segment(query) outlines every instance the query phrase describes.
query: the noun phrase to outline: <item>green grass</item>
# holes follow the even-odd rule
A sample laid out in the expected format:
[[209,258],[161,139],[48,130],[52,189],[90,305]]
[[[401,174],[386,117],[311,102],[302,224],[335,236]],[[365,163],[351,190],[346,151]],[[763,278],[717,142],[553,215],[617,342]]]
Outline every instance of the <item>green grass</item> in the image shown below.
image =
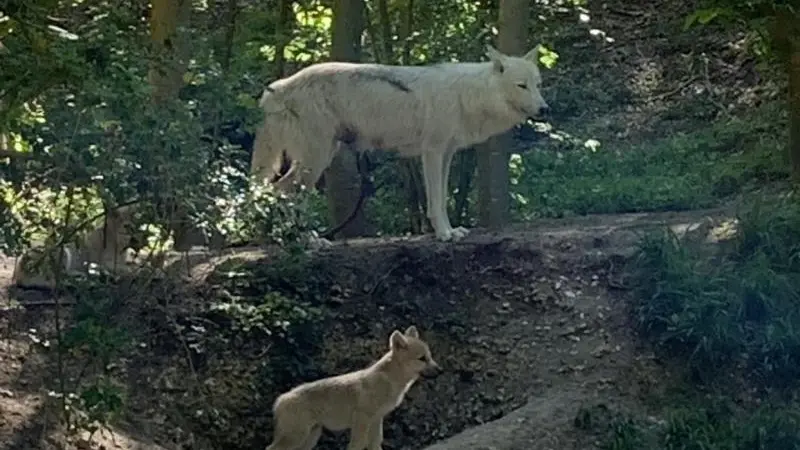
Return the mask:
[[721,201],[757,185],[787,178],[785,119],[777,105],[768,105],[745,117],[725,120],[691,133],[678,134],[667,139],[635,146],[615,147],[611,141],[595,150],[563,144],[555,145],[543,143],[523,155],[521,167],[512,183],[515,219],[524,221],[539,217],[559,217],[572,214],[615,213],[696,209],[715,206]]
[[663,419],[656,421],[621,416],[615,418],[601,431],[600,448],[607,450],[637,450],[646,448],[653,450],[791,450],[800,449],[800,414],[796,409],[785,407],[778,408],[764,407],[749,413],[737,413],[725,407],[702,405],[704,406],[676,407],[665,411]]
[[732,240],[712,253],[683,243],[667,231],[649,235],[641,242],[638,255],[631,265],[636,297],[633,307],[635,318],[641,332],[661,349],[674,356],[685,358],[696,373],[713,375],[714,369],[744,368],[749,375],[766,384],[776,386],[794,382],[800,374],[800,204],[796,198],[786,197],[753,205],[739,216],[739,233]]

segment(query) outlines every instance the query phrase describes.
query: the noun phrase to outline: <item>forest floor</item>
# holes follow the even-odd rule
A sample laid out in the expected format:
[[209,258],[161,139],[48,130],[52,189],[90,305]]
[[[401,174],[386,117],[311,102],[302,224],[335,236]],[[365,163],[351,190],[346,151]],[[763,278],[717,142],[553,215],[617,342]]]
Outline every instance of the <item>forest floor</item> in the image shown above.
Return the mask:
[[[332,316],[326,322],[320,367],[331,373],[358,368],[380,355],[390,331],[416,322],[445,373],[433,380],[422,380],[409,394],[407,401],[387,419],[385,449],[418,450],[450,436],[430,449],[594,449],[594,434],[576,427],[576,420],[606,421],[616,411],[650,415],[645,400],[659,390],[668,373],[629,331],[623,267],[643,232],[666,224],[681,235],[688,228],[708,229],[706,222],[726,219],[731,212],[720,209],[707,211],[597,216],[543,221],[535,227],[517,227],[499,232],[476,231],[459,244],[442,244],[429,237],[357,240],[315,253],[312,259],[330,269],[327,275],[330,296],[325,302]],[[8,308],[0,320],[3,332],[0,347],[0,449],[58,448],[56,417],[42,408],[53,374],[53,362],[43,357],[32,342],[52,327],[52,307],[39,306],[24,311]],[[151,405],[129,415],[116,433],[116,444],[105,438],[106,448],[150,448],[131,436],[155,436],[165,448],[215,448],[211,440],[197,429],[183,429],[168,412],[178,398],[191,394],[182,377],[190,375],[162,358],[168,350],[148,348],[129,358],[127,371],[136,372],[129,387],[133,405]],[[230,426],[238,428],[247,423],[254,429],[236,431],[248,442],[264,443],[271,431],[265,412]],[[194,281],[213,285],[212,267],[242,256],[241,250],[196,266]],[[195,368],[198,384],[219,383],[238,355],[220,356],[228,369]],[[13,266],[8,258],[0,262],[0,282],[7,285]],[[246,264],[267,264],[262,250],[250,249]],[[232,392],[227,388],[217,390],[213,405],[223,406]],[[150,303],[129,306],[126,316],[139,318]],[[178,298],[169,306],[174,312],[196,308]],[[320,448],[343,443],[326,435]],[[53,445],[42,445],[50,434]],[[258,402],[268,408],[271,399]]]

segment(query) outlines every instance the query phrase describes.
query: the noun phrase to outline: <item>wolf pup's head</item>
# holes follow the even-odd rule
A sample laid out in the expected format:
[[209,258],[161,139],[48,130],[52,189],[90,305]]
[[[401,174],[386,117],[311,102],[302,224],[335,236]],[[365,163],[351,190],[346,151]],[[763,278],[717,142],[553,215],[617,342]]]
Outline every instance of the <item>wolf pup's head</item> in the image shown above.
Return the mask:
[[494,75],[497,79],[497,86],[502,90],[502,94],[510,107],[520,114],[520,122],[530,119],[542,118],[549,113],[549,106],[540,92],[542,81],[538,65],[539,45],[522,57],[509,56],[500,52],[488,44],[486,55],[493,64]]
[[[140,242],[136,240],[140,238],[134,225],[136,210],[135,205],[127,205],[118,208],[110,209],[108,213],[106,225],[107,226],[106,235],[106,246],[113,246],[121,249],[138,246],[141,247],[145,246]],[[112,242],[111,239],[116,239],[116,242]]]
[[420,339],[418,329],[412,325],[406,329],[404,333],[396,330],[390,335],[390,348],[408,376],[415,377],[420,375],[424,377],[434,377],[443,371],[433,358],[427,343]]

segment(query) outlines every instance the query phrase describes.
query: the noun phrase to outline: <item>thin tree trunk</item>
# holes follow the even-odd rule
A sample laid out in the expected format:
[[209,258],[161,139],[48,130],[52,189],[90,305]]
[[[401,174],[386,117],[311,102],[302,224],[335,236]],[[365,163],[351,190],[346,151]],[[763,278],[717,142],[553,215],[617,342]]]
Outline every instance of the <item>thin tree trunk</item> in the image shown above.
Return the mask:
[[286,62],[284,53],[286,47],[291,40],[292,35],[293,23],[291,19],[292,7],[292,2],[289,0],[279,0],[278,5],[278,20],[276,26],[276,50],[274,66],[274,78],[278,79],[283,77],[285,73],[285,68]]
[[800,183],[800,46],[794,44],[792,49],[792,53],[789,59],[789,107],[790,125],[789,154],[791,165],[791,170],[792,178],[795,183]]
[[788,153],[790,165],[792,182],[800,183],[800,27],[796,13],[785,7],[780,7],[775,9],[776,21],[770,32],[773,46],[776,52],[784,61],[784,65],[788,78],[788,87],[789,131]]
[[[150,23],[150,33],[156,56],[151,63],[148,75],[148,81],[152,88],[151,101],[157,105],[165,103],[172,99],[176,98],[180,89],[183,85],[183,78],[188,62],[184,54],[186,47],[185,39],[178,32],[179,25],[187,23],[191,10],[191,0],[153,0],[152,5]],[[164,206],[169,228],[173,231],[174,239],[174,248],[179,251],[187,251],[196,239],[192,231],[191,221],[185,206],[174,198],[167,198]]]
[[392,34],[391,20],[388,9],[387,0],[378,0],[378,14],[381,31],[383,50],[383,63],[388,64],[392,64],[395,62],[393,45],[392,40]]
[[[407,196],[407,205],[409,216],[409,226],[412,234],[421,234],[427,227],[425,194],[421,176],[421,164],[417,158],[403,158],[399,164],[404,177]],[[407,0],[405,11],[398,34],[398,40],[403,44],[399,62],[404,65],[412,64],[411,51],[413,46],[412,35],[414,27],[414,11],[415,5],[414,0]]]
[[[361,193],[361,177],[358,169],[357,156],[354,152],[345,150],[338,153],[325,173],[326,193],[332,226],[337,226],[349,218],[357,204]],[[338,61],[359,61],[361,56],[361,37],[364,26],[364,0],[335,0],[333,7],[332,40],[332,59]],[[363,236],[368,233],[368,224],[362,207],[349,223],[334,237],[352,237]]]
[[469,224],[465,222],[469,215],[469,194],[472,188],[472,184],[477,163],[476,156],[476,151],[474,147],[463,150],[459,152],[456,159],[458,163],[458,189],[454,196],[454,220],[452,221],[454,226],[468,226]]
[[370,46],[370,50],[374,61],[380,63],[385,62],[387,59],[382,49],[382,39],[373,23],[372,17],[373,15],[369,3],[365,1],[364,6],[364,18],[365,30],[369,40]]
[[[510,220],[509,148],[511,147],[511,133],[510,131],[489,139],[485,144],[480,145],[477,150],[478,168],[478,214],[479,224],[486,227],[497,228],[506,225]],[[499,11],[497,47],[499,51],[511,55],[521,56],[526,53],[528,30],[530,0],[500,0]]]
[[183,84],[183,78],[188,62],[183,53],[186,48],[184,39],[178,32],[178,25],[187,22],[191,9],[191,0],[153,0],[152,5],[150,23],[151,38],[158,56],[151,64],[148,76],[150,85],[153,87],[152,100],[156,105],[176,97]]
[[[800,27],[796,22],[798,18],[788,18],[787,21],[791,21],[791,25],[787,26],[789,33],[787,45],[788,44],[789,55],[787,59],[788,65],[788,102],[790,126],[789,135],[789,143],[788,148],[792,179],[796,183],[800,183]],[[788,15],[791,13],[787,12],[784,14]]]
[[[220,62],[223,78],[227,82],[230,75],[230,67],[232,58],[237,19],[239,11],[238,0],[227,0],[225,12],[225,23],[226,28],[222,44],[222,48]],[[227,240],[225,235],[212,228],[208,237],[208,248],[214,250],[222,250],[227,244]],[[213,135],[213,142],[217,143],[220,142],[220,130],[224,117],[224,111],[219,106],[216,116]],[[206,239],[201,230],[197,227],[192,227],[192,236],[191,241],[203,243]],[[190,246],[194,242],[189,242]]]

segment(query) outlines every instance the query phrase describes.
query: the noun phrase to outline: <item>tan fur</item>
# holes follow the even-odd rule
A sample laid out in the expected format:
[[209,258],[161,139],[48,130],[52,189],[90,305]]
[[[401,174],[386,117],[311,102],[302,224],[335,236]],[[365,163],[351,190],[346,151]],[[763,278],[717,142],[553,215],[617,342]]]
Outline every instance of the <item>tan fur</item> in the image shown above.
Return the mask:
[[452,63],[424,66],[399,66],[334,62],[311,65],[289,77],[273,82],[263,94],[259,103],[265,114],[263,123],[256,133],[250,171],[262,182],[276,172],[285,153],[293,163],[287,174],[276,182],[276,187],[287,192],[296,181],[310,190],[341,148],[350,147],[359,151],[371,149],[395,150],[405,157],[421,157],[427,201],[427,213],[437,237],[444,241],[463,238],[469,231],[464,227],[451,227],[446,209],[448,178],[453,157],[458,150],[471,146],[546,112],[549,108],[540,92],[541,76],[538,67],[538,46],[521,58],[505,55],[489,46],[487,52],[488,62]]
[[274,437],[267,450],[311,450],[316,444],[324,428],[333,431],[350,430],[350,438],[347,450],[380,450],[383,437],[383,419],[402,402],[407,391],[420,376],[432,376],[442,371],[432,357],[428,345],[420,339],[416,326],[411,326],[403,333],[396,330],[390,335],[389,350],[381,359],[364,369],[299,385],[278,397],[274,404]]
[[[66,275],[74,274],[86,270],[86,263],[94,263],[110,271],[125,267],[126,257],[125,251],[131,240],[131,236],[126,227],[132,220],[133,211],[130,206],[111,211],[107,216],[107,220],[82,238],[77,246],[70,243],[64,246],[64,253],[60,261],[61,267]],[[13,284],[20,287],[53,289],[55,284],[53,267],[49,264],[50,258],[43,258],[45,251],[57,252],[57,249],[32,248],[21,256],[17,261],[12,278]],[[39,265],[32,267],[37,261],[41,261]]]

